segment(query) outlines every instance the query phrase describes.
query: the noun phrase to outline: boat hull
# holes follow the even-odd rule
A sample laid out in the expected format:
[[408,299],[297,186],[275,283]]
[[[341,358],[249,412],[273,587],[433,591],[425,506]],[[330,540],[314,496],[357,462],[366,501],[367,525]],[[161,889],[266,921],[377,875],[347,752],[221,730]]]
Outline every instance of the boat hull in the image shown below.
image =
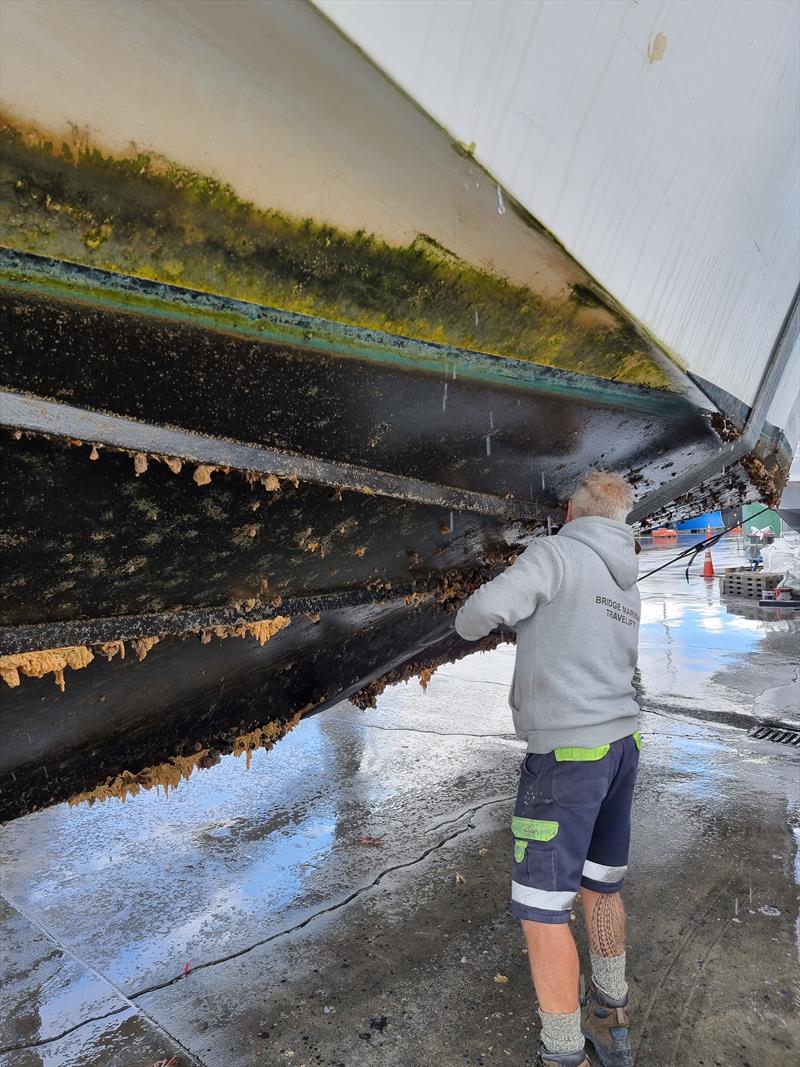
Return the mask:
[[779,496],[789,459],[781,433],[757,432],[727,463],[718,459],[741,435],[749,416],[718,402],[475,158],[474,145],[456,143],[306,3],[40,4],[19,0],[4,18],[0,177],[0,494],[7,505],[0,516],[0,819],[66,798],[124,796],[151,785],[170,786],[223,753],[272,744],[297,718],[351,695],[368,702],[384,682],[427,670],[470,649],[452,631],[452,615],[469,592],[563,519],[565,502],[584,471],[602,465],[630,478],[644,523],[659,524],[749,499]]
[[[562,504],[584,468],[600,460],[646,489],[714,453],[720,442],[707,417],[685,397],[298,317],[145,281],[8,253],[0,296],[2,359],[0,492],[11,503],[0,523],[5,594],[0,618],[0,670],[5,662],[0,771],[0,818],[71,797],[124,796],[147,784],[167,784],[224,753],[272,743],[296,719],[387,679],[419,672],[471,650],[452,631],[452,614],[469,592],[563,516]],[[713,498],[738,498],[746,489],[743,472],[731,472]],[[60,670],[34,658],[47,649],[77,650]],[[673,513],[700,507],[688,500]]]

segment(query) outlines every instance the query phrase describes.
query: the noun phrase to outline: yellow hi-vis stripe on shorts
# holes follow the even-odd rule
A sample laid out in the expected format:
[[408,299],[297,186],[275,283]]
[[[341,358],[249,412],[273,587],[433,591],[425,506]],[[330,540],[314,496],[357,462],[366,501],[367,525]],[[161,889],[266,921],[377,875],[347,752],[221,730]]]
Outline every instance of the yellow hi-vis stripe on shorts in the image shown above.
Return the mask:
[[533,840],[546,842],[552,840],[558,833],[559,825],[557,821],[533,819],[515,816],[512,819],[512,832],[515,837],[527,840]]
[[[576,747],[564,747],[554,749],[554,756],[557,762],[590,762],[602,760],[610,750],[610,743],[592,748]],[[631,735],[637,748],[641,750],[641,734],[637,731]]]
[[588,762],[602,760],[610,750],[610,743],[593,748],[572,747],[558,748],[554,749],[554,755],[557,762]]

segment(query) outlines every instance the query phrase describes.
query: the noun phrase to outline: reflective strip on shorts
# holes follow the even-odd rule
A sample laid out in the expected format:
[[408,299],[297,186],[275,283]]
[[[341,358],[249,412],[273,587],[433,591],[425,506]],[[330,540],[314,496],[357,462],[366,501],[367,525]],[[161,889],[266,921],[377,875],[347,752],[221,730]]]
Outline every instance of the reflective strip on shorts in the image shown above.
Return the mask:
[[556,912],[562,912],[570,909],[576,896],[576,892],[564,891],[548,891],[527,886],[512,880],[512,890],[511,894],[512,900],[527,907]]
[[624,878],[627,871],[627,866],[606,866],[587,860],[584,865],[583,870],[583,877],[602,883],[614,883],[620,881]]

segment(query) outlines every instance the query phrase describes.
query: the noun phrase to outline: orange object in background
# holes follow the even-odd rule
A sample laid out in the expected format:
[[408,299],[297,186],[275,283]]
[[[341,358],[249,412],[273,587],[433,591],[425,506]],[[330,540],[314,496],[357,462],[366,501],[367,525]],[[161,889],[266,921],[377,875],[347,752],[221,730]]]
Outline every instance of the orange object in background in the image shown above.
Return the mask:
[[705,578],[713,578],[715,575],[711,551],[709,547],[705,552],[704,559],[704,563],[702,576]]
[[676,530],[665,528],[660,528],[655,530],[654,529],[652,536],[655,538],[673,538],[677,539],[678,535]]
[[735,536],[742,536],[743,531],[741,526],[737,526],[728,531],[730,535]]

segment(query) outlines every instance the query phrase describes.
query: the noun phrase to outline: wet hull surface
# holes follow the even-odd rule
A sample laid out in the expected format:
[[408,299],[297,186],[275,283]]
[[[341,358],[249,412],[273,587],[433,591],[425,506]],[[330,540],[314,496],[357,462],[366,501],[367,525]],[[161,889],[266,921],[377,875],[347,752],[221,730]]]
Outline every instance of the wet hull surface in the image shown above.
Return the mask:
[[[0,819],[101,787],[117,794],[213,763],[221,753],[275,741],[298,717],[372,685],[391,671],[418,672],[465,651],[452,629],[452,613],[469,592],[563,514],[560,506],[582,471],[597,461],[626,472],[642,493],[714,455],[720,440],[693,398],[335,324],[86,268],[5,252],[0,310],[5,322],[0,419],[13,428],[3,439],[2,492],[14,504],[2,517],[5,594],[0,616],[0,657],[53,649],[73,650],[63,673],[3,659]],[[721,482],[682,499],[672,510],[691,509],[708,493],[731,502],[748,491],[743,470],[732,468]]]
[[[3,1067],[148,1064],[173,1055],[182,1064],[367,1064],[377,1057],[391,1064],[532,1063],[536,1031],[521,937],[506,911],[510,817],[522,749],[513,736],[506,702],[514,650],[505,646],[439,669],[424,692],[415,681],[389,689],[365,712],[344,703],[300,725],[273,752],[255,752],[249,769],[231,756],[166,797],[154,792],[89,808],[59,805],[1,828],[3,916],[0,1057]],[[645,615],[640,666],[647,709],[627,895],[635,1048],[647,1059],[676,1067],[689,1057],[781,1067],[798,1056],[792,991],[797,979],[794,819],[800,767],[794,749],[750,739],[725,721],[732,709],[759,717],[762,687],[791,682],[793,672],[774,639],[798,649],[796,622],[730,614],[710,584],[673,572],[643,592],[645,604],[671,606],[669,638],[657,646]],[[693,679],[714,722],[693,720],[673,700]],[[738,618],[749,618],[749,646],[735,645]],[[644,566],[665,558],[665,550],[645,548]],[[668,643],[679,675],[663,673]],[[706,643],[698,642],[697,619],[705,620]]]
[[[0,820],[85,792],[120,796],[154,783],[168,787],[226,754],[273,744],[300,717],[356,692],[367,703],[389,675],[420,673],[463,652],[452,634],[452,613],[471,589],[556,521],[580,474],[600,464],[628,476],[640,501],[636,517],[652,524],[779,493],[789,464],[784,415],[765,400],[745,437],[746,396],[691,361],[694,376],[562,244],[476,160],[473,137],[458,144],[308,3],[82,4],[69,5],[13,4],[4,20],[0,177],[0,496],[11,503],[0,518]],[[795,317],[774,337],[785,299],[772,293],[749,369],[774,393],[788,365]],[[611,257],[633,273],[642,253],[637,244]],[[687,279],[664,269],[663,281],[679,300]],[[186,116],[202,115],[203,137]]]

